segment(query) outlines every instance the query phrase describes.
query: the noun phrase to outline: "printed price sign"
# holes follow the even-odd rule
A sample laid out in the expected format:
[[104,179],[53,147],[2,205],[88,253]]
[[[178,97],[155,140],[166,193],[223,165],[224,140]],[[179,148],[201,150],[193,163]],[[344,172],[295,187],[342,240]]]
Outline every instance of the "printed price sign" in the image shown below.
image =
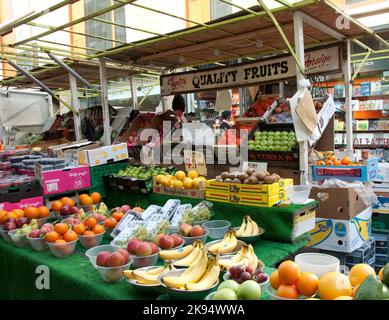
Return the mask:
[[244,171],[248,169],[255,169],[256,172],[263,171],[267,171],[267,163],[265,162],[249,162],[245,161],[244,163],[243,161],[242,170]]
[[185,167],[187,172],[194,169],[198,171],[199,175],[206,176],[207,174],[207,168],[206,166],[204,154],[201,152],[188,150],[184,150],[184,155]]
[[141,160],[144,165],[154,168],[155,164],[154,163],[154,153],[153,149],[145,146],[143,146],[141,154]]

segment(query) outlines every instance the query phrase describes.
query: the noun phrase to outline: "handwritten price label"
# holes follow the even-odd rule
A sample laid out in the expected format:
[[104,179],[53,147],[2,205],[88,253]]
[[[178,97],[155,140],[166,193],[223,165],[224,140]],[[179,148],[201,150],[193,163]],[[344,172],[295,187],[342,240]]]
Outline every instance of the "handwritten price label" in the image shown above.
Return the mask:
[[188,150],[184,150],[184,159],[186,171],[194,170],[198,170],[199,175],[206,176],[207,174],[207,168],[206,166],[204,154],[201,152]]

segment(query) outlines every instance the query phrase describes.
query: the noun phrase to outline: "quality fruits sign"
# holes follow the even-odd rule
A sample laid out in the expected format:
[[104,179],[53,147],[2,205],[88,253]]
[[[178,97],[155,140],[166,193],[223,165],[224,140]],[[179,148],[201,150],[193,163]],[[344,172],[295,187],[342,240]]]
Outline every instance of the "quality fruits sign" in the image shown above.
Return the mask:
[[[250,63],[220,68],[214,68],[204,71],[179,73],[167,75],[161,77],[161,95],[170,95],[178,93],[192,92],[217,89],[220,88],[230,88],[240,86],[247,86],[260,83],[291,78],[296,75],[296,63],[291,55],[287,55],[271,59],[260,60]],[[321,74],[340,70],[340,47],[337,45],[305,52],[305,65],[307,74]]]

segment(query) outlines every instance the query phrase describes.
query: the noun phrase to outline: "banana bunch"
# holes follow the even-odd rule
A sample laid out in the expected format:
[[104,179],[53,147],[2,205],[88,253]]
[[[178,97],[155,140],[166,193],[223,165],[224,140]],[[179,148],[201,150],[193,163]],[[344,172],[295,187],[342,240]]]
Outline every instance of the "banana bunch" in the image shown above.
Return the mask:
[[177,267],[189,267],[198,263],[199,263],[200,259],[202,259],[202,251],[204,250],[204,246],[202,242],[200,241],[196,241],[193,246],[193,250],[185,257],[181,259],[174,261],[173,265]]
[[234,230],[229,230],[225,235],[223,239],[220,241],[212,245],[208,248],[208,251],[215,255],[219,253],[219,254],[223,254],[230,253],[235,249],[238,243]]
[[252,245],[243,245],[242,249],[239,251],[234,255],[228,258],[222,258],[218,260],[218,264],[221,268],[223,270],[228,271],[229,268],[236,265],[240,265],[251,266],[254,270],[259,267],[263,267],[264,265],[257,257],[253,249]]
[[[176,261],[175,266],[178,261],[178,265],[182,266],[191,266],[189,265],[184,263],[187,263],[193,258],[194,258],[194,254],[192,255],[193,251],[197,248],[202,250],[204,246],[202,242],[203,241],[197,240],[190,245],[186,246],[182,248],[170,250],[162,250],[159,254],[161,259],[167,261],[167,260],[171,261],[172,260]],[[185,259],[190,255],[192,256],[186,260],[186,262],[185,262],[184,258]],[[196,252],[198,253],[197,249]],[[183,261],[184,264],[182,264]]]
[[127,279],[135,281],[140,284],[151,285],[155,284],[159,284],[159,281],[157,279],[159,275],[163,272],[173,270],[175,269],[174,266],[169,263],[168,263],[163,266],[157,267],[156,267],[148,271],[136,269],[138,270],[127,270],[123,271],[123,273],[127,278]]
[[220,268],[217,263],[217,259],[208,259],[206,251],[203,249],[201,249],[201,257],[198,263],[193,265],[184,271],[181,275],[177,276],[162,276],[161,281],[168,287],[177,289],[194,291],[201,290],[205,290],[213,286],[217,281],[219,277],[220,272]]
[[236,235],[239,237],[243,237],[254,236],[258,235],[260,232],[260,230],[258,224],[254,221],[252,220],[250,216],[246,215],[243,219],[243,222],[239,229],[236,231]]

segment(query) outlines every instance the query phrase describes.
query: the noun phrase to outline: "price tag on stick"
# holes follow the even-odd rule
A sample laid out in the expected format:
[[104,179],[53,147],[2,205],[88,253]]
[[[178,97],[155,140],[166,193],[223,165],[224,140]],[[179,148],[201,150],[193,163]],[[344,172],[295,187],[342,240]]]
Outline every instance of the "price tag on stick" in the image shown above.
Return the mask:
[[206,176],[207,176],[207,169],[205,161],[205,157],[203,153],[201,152],[188,150],[184,150],[184,157],[185,167],[187,172],[194,169],[198,171],[199,175]]

